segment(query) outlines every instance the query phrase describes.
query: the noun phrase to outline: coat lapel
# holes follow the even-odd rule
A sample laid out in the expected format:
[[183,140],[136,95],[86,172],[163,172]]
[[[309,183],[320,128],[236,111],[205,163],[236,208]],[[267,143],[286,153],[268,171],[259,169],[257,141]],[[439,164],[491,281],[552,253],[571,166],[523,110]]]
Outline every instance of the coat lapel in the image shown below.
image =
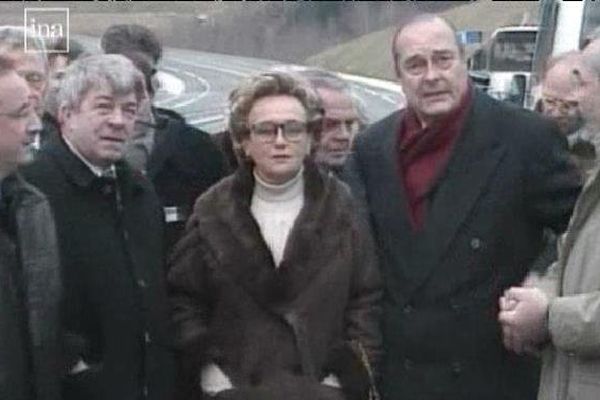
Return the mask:
[[584,224],[595,209],[600,201],[600,169],[596,169],[594,176],[584,188],[579,198],[575,208],[568,228],[564,238],[564,244],[560,255],[562,264],[565,265],[575,241],[579,235]]
[[400,114],[386,131],[390,133],[385,136],[381,142],[380,154],[382,154],[381,161],[381,165],[374,170],[380,175],[380,190],[379,194],[383,194],[390,210],[390,214],[386,219],[391,226],[403,229],[410,226],[410,222],[408,216],[408,211],[405,191],[399,175],[398,164],[397,140],[398,134],[399,124],[403,117]]
[[220,266],[229,277],[253,297],[261,305],[268,304],[270,295],[265,289],[275,277],[275,267],[273,258],[263,238],[259,227],[250,210],[254,181],[250,166],[242,165],[232,177],[233,181],[230,191],[226,191],[220,201],[225,204],[223,215],[216,217],[220,220],[219,224],[227,229],[222,238],[212,235],[216,240],[223,243],[217,243],[216,248],[232,248],[231,253],[223,254]]
[[385,272],[390,278],[385,285],[391,289],[386,291],[387,295],[392,297],[395,302],[404,302],[399,296],[406,291],[402,288],[408,282],[406,267],[407,256],[411,254],[413,238],[408,212],[406,194],[399,175],[398,164],[397,141],[399,126],[403,118],[403,109],[387,118],[377,130],[366,134],[377,134],[381,131],[381,137],[374,150],[369,152],[366,166],[370,175],[364,179],[369,184],[366,189],[367,197],[373,220],[377,241],[381,243],[379,247],[382,259],[394,260],[393,264],[383,263],[384,266],[389,265],[389,270]]
[[277,272],[278,278],[278,284],[281,288],[281,299],[284,306],[289,304],[302,293],[311,282],[317,273],[326,265],[328,256],[334,256],[326,251],[335,247],[328,245],[327,241],[334,239],[330,237],[325,237],[323,230],[326,226],[329,232],[336,232],[337,211],[332,208],[329,201],[331,197],[329,191],[331,186],[325,182],[330,178],[322,175],[315,165],[311,163],[305,163],[305,180],[304,205],[291,231],[286,244],[282,261]]
[[505,151],[490,123],[489,99],[476,92],[474,97],[472,109],[466,121],[462,136],[457,143],[446,169],[438,180],[430,195],[431,202],[428,210],[422,239],[415,243],[416,247],[414,254],[419,260],[419,267],[413,272],[408,294],[409,298],[422,285],[436,268],[441,265],[441,261],[460,227],[467,218],[480,195],[485,190]]

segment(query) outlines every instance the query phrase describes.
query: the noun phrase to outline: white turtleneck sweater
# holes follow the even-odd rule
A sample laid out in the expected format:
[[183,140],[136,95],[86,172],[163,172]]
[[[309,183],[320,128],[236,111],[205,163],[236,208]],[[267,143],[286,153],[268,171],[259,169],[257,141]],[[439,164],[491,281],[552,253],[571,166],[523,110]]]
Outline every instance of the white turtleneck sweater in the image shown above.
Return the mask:
[[304,202],[304,188],[303,167],[299,172],[289,181],[279,185],[271,184],[266,182],[254,172],[255,183],[253,196],[251,202],[251,212],[257,222],[263,237],[272,254],[276,268],[280,265],[284,252],[287,239],[296,219],[299,214]]

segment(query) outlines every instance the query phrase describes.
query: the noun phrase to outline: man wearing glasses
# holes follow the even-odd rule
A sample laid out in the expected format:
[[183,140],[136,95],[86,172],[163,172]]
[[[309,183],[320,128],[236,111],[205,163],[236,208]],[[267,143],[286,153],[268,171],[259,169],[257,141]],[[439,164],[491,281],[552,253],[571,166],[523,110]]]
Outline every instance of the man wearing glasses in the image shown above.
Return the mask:
[[[597,240],[600,233],[600,181],[599,170],[595,168],[586,183],[577,204],[567,232],[560,239],[558,249],[558,259],[549,268],[547,274],[532,287],[517,287],[509,289],[501,300],[501,311],[499,318],[503,325],[504,343],[518,352],[526,351],[543,352],[539,399],[567,399],[588,400],[597,399],[600,387],[600,270],[598,266],[600,262]],[[572,72],[577,76],[578,84],[576,94],[582,114],[590,128],[596,132],[600,118],[598,105],[600,101],[600,48],[592,43],[582,51],[577,64],[571,63]]]
[[[48,69],[44,43],[29,32],[26,33],[22,27],[10,26],[0,26],[0,50],[9,58],[14,62],[16,72],[27,82],[30,90],[30,98],[33,106],[39,117],[43,112],[43,100],[47,85],[48,73]],[[27,53],[25,50],[25,37],[27,37]]]
[[412,19],[398,29],[393,40],[395,70],[406,97],[407,107],[374,124],[357,138],[348,165],[348,179],[357,195],[364,203],[373,229],[386,289],[382,327],[384,354],[380,373],[382,397],[387,400],[472,399],[534,399],[537,388],[537,369],[532,359],[516,355],[504,349],[497,319],[498,300],[506,288],[523,280],[544,245],[544,228],[559,232],[565,231],[580,188],[578,174],[569,157],[556,126],[530,112],[503,104],[474,89],[468,78],[464,52],[451,25],[437,16],[424,14]]
[[17,168],[31,160],[32,124],[39,125],[39,120],[33,110],[29,89],[25,80],[16,73],[13,59],[0,53],[0,381],[0,398],[16,400],[60,400],[60,370],[59,304],[62,290],[60,277],[56,231],[54,222],[48,201],[37,189],[30,185],[16,172]]
[[574,68],[574,64],[578,62],[579,52],[571,52],[561,55],[550,61],[542,82],[542,88],[541,109],[542,113],[552,119],[558,124],[562,134],[567,137],[577,131],[581,126],[583,121],[579,109],[575,91],[577,86],[575,77],[572,72]]
[[597,149],[593,136],[589,135],[588,130],[583,128],[584,121],[577,98],[577,90],[579,86],[579,81],[576,71],[581,70],[581,54],[577,52],[568,52],[550,60],[542,82],[542,96],[540,106],[540,112],[557,123],[561,132],[568,140],[570,152],[584,175],[590,172],[595,164]]
[[[37,115],[42,119],[43,125],[35,135],[34,148],[38,150],[45,145],[50,138],[56,136],[56,128],[55,118],[51,117],[52,109],[52,100],[48,101],[48,82],[49,72],[47,54],[48,49],[44,41],[31,32],[19,26],[0,26],[0,50],[14,62],[16,72],[27,82],[29,88],[30,100]],[[27,52],[25,45],[25,38],[27,38]]]

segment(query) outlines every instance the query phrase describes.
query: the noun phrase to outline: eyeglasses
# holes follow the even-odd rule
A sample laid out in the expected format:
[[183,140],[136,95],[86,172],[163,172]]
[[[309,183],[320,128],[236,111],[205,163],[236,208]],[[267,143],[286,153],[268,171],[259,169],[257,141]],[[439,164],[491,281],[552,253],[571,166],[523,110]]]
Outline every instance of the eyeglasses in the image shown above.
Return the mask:
[[358,119],[349,119],[343,120],[331,118],[323,118],[323,132],[336,131],[340,131],[344,127],[347,132],[351,134],[354,134],[358,132],[360,125]]
[[454,52],[443,52],[441,53],[432,55],[430,61],[425,56],[416,56],[416,55],[405,60],[400,60],[400,55],[396,56],[398,57],[397,63],[402,71],[406,72],[408,75],[417,76],[424,75],[428,69],[429,63],[432,65],[430,66],[442,71],[449,70],[454,64],[458,57]]
[[0,116],[3,116],[13,120],[20,121],[25,120],[30,118],[32,114],[32,109],[29,107],[25,108],[22,108],[19,110],[11,112],[0,112]]
[[25,79],[28,84],[36,88],[42,88],[44,85],[46,81],[46,77],[42,74],[38,72],[34,71],[21,71],[17,73],[24,79]]
[[543,110],[547,110],[551,109],[560,111],[565,113],[578,108],[578,101],[570,101],[552,97],[543,97],[542,100]]
[[289,142],[299,142],[307,132],[307,123],[293,120],[289,120],[282,123],[277,123],[270,121],[265,121],[254,124],[250,127],[250,131],[261,143],[274,143],[276,140],[280,131],[284,139]]

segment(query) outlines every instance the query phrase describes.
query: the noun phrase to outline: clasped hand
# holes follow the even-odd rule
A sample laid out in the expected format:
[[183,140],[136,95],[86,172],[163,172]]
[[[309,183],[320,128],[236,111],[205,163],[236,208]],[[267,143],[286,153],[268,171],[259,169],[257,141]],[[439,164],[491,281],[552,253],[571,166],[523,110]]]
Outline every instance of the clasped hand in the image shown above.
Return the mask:
[[499,302],[500,311],[498,318],[502,328],[503,338],[503,342],[506,348],[518,354],[528,353],[531,354],[537,354],[541,345],[549,338],[548,327],[548,313],[549,301],[544,292],[537,288],[533,287],[513,287],[505,291]]

